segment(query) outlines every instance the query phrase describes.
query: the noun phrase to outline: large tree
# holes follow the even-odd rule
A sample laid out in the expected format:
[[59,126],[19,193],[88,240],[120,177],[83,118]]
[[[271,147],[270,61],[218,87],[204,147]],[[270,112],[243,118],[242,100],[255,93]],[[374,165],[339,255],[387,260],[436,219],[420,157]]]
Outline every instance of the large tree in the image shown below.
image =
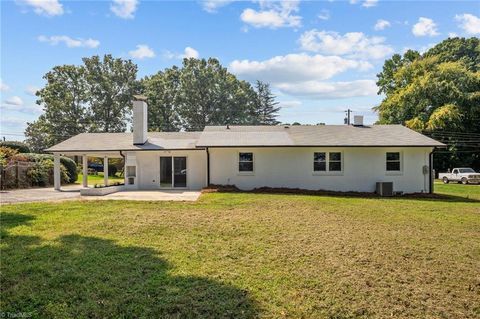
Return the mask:
[[[46,81],[46,86],[35,93],[38,97],[37,104],[42,105],[44,110],[43,116],[35,122],[37,128],[42,130],[47,136],[46,141],[53,144],[57,143],[67,138],[88,130],[89,126],[88,111],[86,106],[88,101],[88,90],[85,78],[85,69],[81,66],[67,65],[56,66],[43,77]],[[27,130],[26,135],[32,140],[37,137],[32,136],[32,130]]]
[[44,112],[37,121],[28,124],[25,132],[26,140],[33,149],[40,150],[53,145],[82,132],[114,132],[125,131],[127,118],[130,112],[132,96],[138,88],[136,77],[137,67],[129,60],[115,59],[107,54],[102,60],[97,56],[83,59],[84,64],[79,66],[71,65],[56,66],[43,77],[46,81],[46,85],[36,93],[38,97],[37,103],[43,107]]
[[383,70],[378,76],[379,93],[385,93],[385,98],[375,109],[379,114],[379,123],[392,124],[401,124],[434,137],[449,145],[449,149],[442,155],[437,156],[437,168],[444,170],[452,165],[470,165],[478,168],[480,164],[480,73],[478,65],[480,58],[480,40],[476,38],[467,39],[461,38],[454,38],[443,41],[422,55],[409,51],[402,57],[395,56],[391,59],[386,61]]
[[239,80],[225,68],[221,65],[217,59],[211,58],[207,60],[190,58],[183,61],[183,67],[180,74],[180,90],[177,96],[176,102],[183,128],[187,130],[201,130],[207,125],[242,124],[251,123],[254,112],[255,104],[254,98],[255,92],[250,84],[244,81]]
[[85,69],[86,79],[88,83],[90,112],[92,117],[92,131],[107,132],[121,132],[125,131],[127,124],[127,117],[130,113],[132,105],[132,95],[138,91],[138,84],[136,80],[137,66],[130,60],[125,60],[118,58],[114,58],[110,55],[105,55],[101,60],[99,56],[94,56],[90,58],[83,58]]
[[[166,69],[150,77],[146,77],[141,81],[143,93],[147,96],[149,107],[149,129],[161,131],[194,130],[201,130],[207,125],[244,124],[255,124],[259,123],[274,124],[276,115],[274,98],[264,83],[262,87],[261,96],[248,82],[239,80],[219,63],[217,59],[198,59],[190,58],[184,60],[181,68],[174,67]],[[272,111],[268,108],[272,106]]]
[[178,131],[181,129],[180,120],[176,108],[176,101],[180,88],[179,78],[180,76],[180,71],[178,67],[174,66],[158,73],[152,76],[148,76],[141,80],[141,85],[143,90],[143,94],[147,97],[148,109],[148,126],[150,131]]

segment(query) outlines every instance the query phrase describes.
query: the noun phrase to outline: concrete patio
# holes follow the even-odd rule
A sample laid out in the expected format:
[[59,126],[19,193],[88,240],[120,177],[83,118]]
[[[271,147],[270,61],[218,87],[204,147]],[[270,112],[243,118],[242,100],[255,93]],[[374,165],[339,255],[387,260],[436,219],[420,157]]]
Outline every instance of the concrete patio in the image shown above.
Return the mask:
[[0,191],[0,204],[9,204],[33,202],[54,202],[70,200],[124,200],[147,201],[196,201],[201,193],[200,191],[178,190],[161,190],[123,191],[103,196],[80,196],[81,185],[72,185],[68,186],[62,186],[62,191],[57,191],[52,188],[38,188]]
[[147,201],[196,201],[199,197],[201,193],[200,191],[178,190],[134,190],[130,191],[122,191],[110,194],[103,196],[82,196],[81,199],[92,200],[124,200]]

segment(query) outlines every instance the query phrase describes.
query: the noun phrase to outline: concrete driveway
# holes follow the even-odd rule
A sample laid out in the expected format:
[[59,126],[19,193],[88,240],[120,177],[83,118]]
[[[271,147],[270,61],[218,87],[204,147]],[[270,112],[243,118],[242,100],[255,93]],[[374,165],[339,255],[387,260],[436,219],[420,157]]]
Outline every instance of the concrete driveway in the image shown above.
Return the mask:
[[62,186],[62,191],[55,191],[52,187],[46,188],[38,188],[0,191],[0,204],[10,204],[26,202],[46,202],[70,200],[124,200],[147,201],[196,201],[201,193],[200,191],[180,190],[162,190],[140,191],[123,191],[103,196],[81,196],[80,193],[81,186],[77,185],[71,186]]
[[71,199],[80,199],[80,190],[81,186],[75,185],[73,186],[63,186],[61,191],[55,191],[53,187],[43,188],[19,189],[13,190],[8,190],[0,191],[0,204],[9,204],[27,202],[50,201],[59,201]]

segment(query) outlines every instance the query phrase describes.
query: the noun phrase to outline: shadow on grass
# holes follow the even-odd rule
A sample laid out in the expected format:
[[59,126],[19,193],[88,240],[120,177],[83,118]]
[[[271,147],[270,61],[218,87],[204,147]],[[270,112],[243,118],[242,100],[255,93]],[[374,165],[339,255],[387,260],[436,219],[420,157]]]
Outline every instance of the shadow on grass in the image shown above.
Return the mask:
[[405,199],[421,201],[459,202],[466,203],[480,203],[480,200],[466,196],[460,196],[454,195],[433,193],[435,194],[421,193],[410,194],[391,196],[393,197],[383,197],[374,193],[362,192],[345,192],[335,191],[315,190],[311,190],[291,188],[271,188],[267,187],[257,188],[250,191],[244,191],[239,189],[234,186],[229,185],[225,187],[211,186],[202,191],[206,193],[216,192],[221,193],[237,193],[260,194],[285,195],[301,195],[330,197],[349,198],[379,199],[398,200],[403,200]]
[[7,229],[31,222],[33,217],[24,214],[1,214],[2,259],[1,268],[1,315],[5,317],[12,314],[45,318],[224,318],[251,318],[258,315],[259,310],[246,291],[214,280],[199,277],[171,275],[172,266],[154,250],[140,247],[123,247],[110,240],[74,235],[62,236],[53,243],[43,243],[39,237],[10,235]]

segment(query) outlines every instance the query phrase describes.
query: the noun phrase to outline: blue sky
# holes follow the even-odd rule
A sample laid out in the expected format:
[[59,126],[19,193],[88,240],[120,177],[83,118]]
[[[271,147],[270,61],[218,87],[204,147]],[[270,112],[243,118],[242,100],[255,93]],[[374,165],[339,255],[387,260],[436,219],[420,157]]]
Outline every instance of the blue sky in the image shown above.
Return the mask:
[[280,120],[287,122],[342,124],[345,110],[350,107],[357,114],[365,115],[367,123],[373,123],[377,117],[370,109],[381,101],[381,96],[376,95],[375,76],[381,69],[384,60],[394,53],[402,53],[408,48],[423,51],[450,36],[480,36],[480,2],[470,1],[382,1],[368,0],[346,1],[292,1],[286,2],[264,1],[147,1],[125,0],[102,1],[17,0],[1,1],[1,135],[11,139],[22,139],[26,121],[34,121],[41,112],[32,93],[45,84],[41,77],[54,66],[64,64],[80,64],[82,57],[110,53],[117,57],[129,58],[139,65],[139,77],[155,73],[164,68],[181,64],[182,57],[189,56],[204,58],[215,57],[240,78],[252,81],[256,79],[268,81],[281,104]]

